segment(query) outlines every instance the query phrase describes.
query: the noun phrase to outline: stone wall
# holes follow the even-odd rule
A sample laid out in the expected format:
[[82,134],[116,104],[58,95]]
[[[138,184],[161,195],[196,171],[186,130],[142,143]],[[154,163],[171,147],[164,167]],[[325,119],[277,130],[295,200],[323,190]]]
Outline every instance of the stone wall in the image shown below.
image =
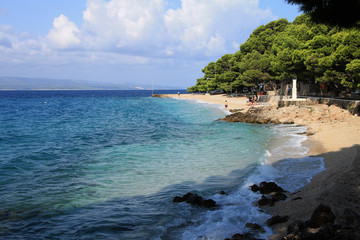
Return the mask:
[[356,114],[360,115],[360,100],[335,99],[333,98],[311,97],[307,97],[299,98],[299,100],[291,100],[291,96],[276,96],[262,95],[260,96],[259,97],[259,102],[270,102],[275,103],[277,102],[278,107],[287,107],[292,105],[299,106],[306,106],[318,104],[325,104],[329,106],[334,105],[347,110],[352,114]]
[[307,97],[307,102],[314,104],[325,104],[329,106],[334,105],[347,110],[352,114],[360,114],[360,100],[353,100],[341,99],[325,98],[313,97],[309,97],[308,99]]

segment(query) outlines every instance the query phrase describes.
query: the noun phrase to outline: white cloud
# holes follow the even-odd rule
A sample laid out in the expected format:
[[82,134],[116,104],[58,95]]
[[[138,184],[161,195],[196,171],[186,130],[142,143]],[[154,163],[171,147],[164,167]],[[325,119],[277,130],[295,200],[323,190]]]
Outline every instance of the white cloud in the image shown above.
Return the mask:
[[161,41],[163,31],[162,14],[164,10],[164,4],[162,0],[136,0],[138,1],[120,0],[103,1],[101,0],[89,0],[87,4],[87,8],[84,12],[84,25],[83,29],[86,40],[87,47],[99,49],[120,49],[136,47],[142,49],[148,45],[152,45],[158,41]]
[[181,8],[165,10],[165,0],[88,0],[86,9],[83,13],[83,25],[79,28],[62,14],[54,20],[54,27],[47,36],[57,48],[70,48],[82,45],[82,49],[101,51],[114,51],[120,53],[134,55],[144,55],[150,57],[185,57],[196,57],[217,56],[229,52],[235,51],[233,43],[246,40],[240,38],[244,32],[248,34],[265,19],[269,20],[273,18],[270,10],[263,10],[258,7],[258,0],[181,0]]
[[164,16],[165,24],[170,36],[174,39],[179,38],[180,42],[179,50],[185,51],[189,51],[195,54],[216,55],[229,51],[234,51],[232,42],[241,40],[239,38],[241,32],[248,32],[260,23],[263,19],[271,19],[273,14],[268,10],[264,10],[258,9],[258,0],[240,0],[236,1],[232,0],[182,0],[182,8],[175,10],[169,9]]
[[[238,48],[240,43],[244,42],[255,28],[260,25],[274,19],[270,9],[264,10],[259,8],[258,0],[181,0],[181,6],[175,9],[166,8],[167,4],[165,0],[88,0],[83,16],[83,23],[77,25],[64,15],[56,16],[53,22],[53,27],[46,36],[34,36],[16,32],[9,26],[0,25],[0,62],[20,72],[18,65],[11,65],[11,63],[20,63],[27,66],[27,71],[22,75],[26,75],[32,70],[36,75],[41,71],[56,71],[60,74],[70,73],[69,69],[73,67],[76,74],[83,72],[90,76],[99,75],[95,70],[99,65],[113,67],[122,70],[136,65],[149,69],[154,66],[159,69],[190,69],[199,71],[204,65],[226,53],[234,53]],[[1,76],[8,71],[3,68],[0,72]],[[66,66],[66,71],[61,69]]]
[[18,33],[13,30],[11,26],[7,25],[0,25],[0,62],[22,62],[38,60],[39,59],[32,59],[34,55],[40,54],[43,52],[45,44],[41,37],[34,37],[26,33]]
[[63,15],[58,16],[60,17],[55,18],[53,24],[53,28],[49,33],[47,37],[55,48],[71,48],[79,45],[80,44],[80,40],[79,35],[80,31],[76,25],[72,22],[65,16]]

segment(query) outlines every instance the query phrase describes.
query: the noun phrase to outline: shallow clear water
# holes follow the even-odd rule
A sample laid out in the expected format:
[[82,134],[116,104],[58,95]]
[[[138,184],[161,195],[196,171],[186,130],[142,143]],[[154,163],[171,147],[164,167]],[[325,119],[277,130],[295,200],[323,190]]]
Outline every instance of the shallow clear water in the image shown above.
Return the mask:
[[[266,180],[274,180],[291,190],[301,187],[316,173],[323,169],[322,159],[304,158],[307,150],[300,146],[305,137],[295,134],[304,130],[300,127],[290,126],[255,125],[214,121],[228,114],[220,106],[183,100],[150,98],[151,91],[17,91],[0,93],[0,236],[9,239],[203,239],[223,239],[243,230],[247,222],[264,223],[268,216],[253,206],[252,202],[260,196],[247,190],[250,184]],[[173,197],[191,191],[217,201],[219,207],[211,211],[190,206],[184,203],[178,204],[172,203]],[[283,159],[273,167],[265,164],[270,158]],[[289,174],[296,177],[297,185],[291,185],[287,182]],[[224,189],[229,195],[217,194]],[[272,233],[266,229],[265,237]],[[296,166],[292,158],[298,158]]]

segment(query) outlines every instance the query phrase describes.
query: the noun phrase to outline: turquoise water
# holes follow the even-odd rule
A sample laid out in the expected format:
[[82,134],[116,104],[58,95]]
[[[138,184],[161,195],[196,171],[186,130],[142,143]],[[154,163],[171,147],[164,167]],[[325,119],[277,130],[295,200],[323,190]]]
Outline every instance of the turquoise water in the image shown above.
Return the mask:
[[[253,125],[248,124],[219,122],[215,121],[228,113],[220,106],[178,99],[168,99],[150,98],[150,91],[16,91],[18,92],[0,92],[0,237],[7,239],[223,239],[243,230],[247,222],[264,223],[269,216],[260,212],[250,203],[260,196],[247,191],[249,184],[265,180],[275,180],[293,190],[304,185],[313,174],[323,170],[322,159],[304,158],[307,150],[300,146],[304,137],[296,135],[304,129],[294,126]],[[219,207],[211,211],[172,202],[173,196],[186,194],[189,190],[217,201]],[[266,164],[269,158],[285,159],[273,167]],[[297,185],[286,186],[289,173],[296,178]],[[291,164],[293,157],[298,158],[297,165]],[[265,237],[271,234],[271,229],[266,229]],[[219,195],[219,191],[226,191],[229,195]]]

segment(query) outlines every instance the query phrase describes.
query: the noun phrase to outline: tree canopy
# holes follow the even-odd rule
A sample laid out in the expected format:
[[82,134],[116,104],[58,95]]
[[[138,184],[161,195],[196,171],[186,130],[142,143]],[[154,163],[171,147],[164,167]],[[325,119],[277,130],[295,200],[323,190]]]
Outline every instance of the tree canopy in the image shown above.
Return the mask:
[[333,26],[338,26],[347,28],[356,26],[359,27],[360,21],[360,0],[285,0],[291,4],[296,4],[300,6],[300,10],[304,12],[309,14],[314,22],[319,23],[327,24]]
[[314,23],[308,14],[299,15],[292,24],[285,19],[273,21],[254,30],[246,42],[241,45],[239,50],[233,54],[226,54],[215,62],[210,62],[202,71],[205,75],[197,81],[196,85],[189,88],[189,92],[220,90],[227,92],[239,90],[245,87],[252,87],[264,84],[275,90],[283,83],[288,83],[296,76],[301,83],[315,83],[325,85],[339,92],[344,90],[351,91],[360,87],[360,30],[356,28],[347,29]]

